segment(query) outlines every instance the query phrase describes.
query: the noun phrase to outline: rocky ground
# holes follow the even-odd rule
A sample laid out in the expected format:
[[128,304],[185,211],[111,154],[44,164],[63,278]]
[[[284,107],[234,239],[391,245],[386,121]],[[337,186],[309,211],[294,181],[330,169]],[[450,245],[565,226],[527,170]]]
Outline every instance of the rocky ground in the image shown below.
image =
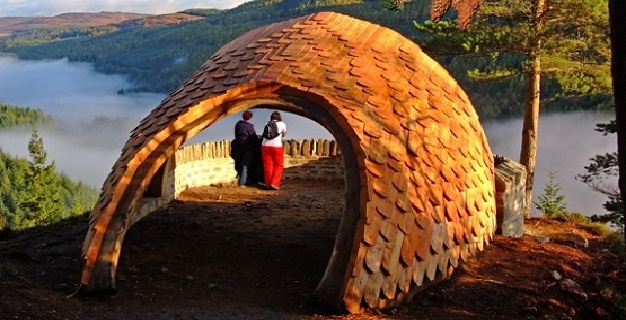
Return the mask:
[[622,260],[610,251],[603,239],[576,225],[541,219],[526,220],[526,235],[521,238],[496,237],[487,250],[455,272],[454,278],[421,292],[412,303],[378,313],[359,315],[329,314],[308,305],[308,299],[322,276],[332,250],[334,238],[342,212],[343,182],[286,181],[280,191],[269,191],[256,188],[208,187],[187,190],[180,199],[139,222],[127,233],[118,269],[117,292],[113,295],[97,297],[67,297],[77,288],[80,272],[80,253],[87,226],[86,217],[5,237],[0,240],[0,319],[361,319],[622,319],[616,312],[615,296],[609,286],[626,287],[626,269]]

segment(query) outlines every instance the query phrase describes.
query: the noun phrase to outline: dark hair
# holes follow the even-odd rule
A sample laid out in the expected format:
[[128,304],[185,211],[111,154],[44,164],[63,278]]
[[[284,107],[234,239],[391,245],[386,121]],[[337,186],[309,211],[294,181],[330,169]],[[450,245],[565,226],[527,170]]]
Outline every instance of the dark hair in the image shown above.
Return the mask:
[[247,121],[248,120],[249,120],[253,117],[253,113],[251,111],[247,110],[245,111],[244,112],[242,118]]
[[270,120],[282,121],[282,118],[279,112],[278,111],[274,111],[271,115]]

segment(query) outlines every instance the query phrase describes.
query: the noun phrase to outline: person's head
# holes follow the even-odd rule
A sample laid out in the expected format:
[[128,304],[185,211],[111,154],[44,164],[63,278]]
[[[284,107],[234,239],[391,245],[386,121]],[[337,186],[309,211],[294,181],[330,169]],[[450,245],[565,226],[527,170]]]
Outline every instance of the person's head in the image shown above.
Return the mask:
[[274,111],[271,115],[270,120],[281,121],[282,121],[282,118],[279,112],[278,111]]
[[242,116],[243,120],[249,121],[247,120],[249,120],[253,117],[253,113],[251,111],[248,110],[244,111],[244,112]]

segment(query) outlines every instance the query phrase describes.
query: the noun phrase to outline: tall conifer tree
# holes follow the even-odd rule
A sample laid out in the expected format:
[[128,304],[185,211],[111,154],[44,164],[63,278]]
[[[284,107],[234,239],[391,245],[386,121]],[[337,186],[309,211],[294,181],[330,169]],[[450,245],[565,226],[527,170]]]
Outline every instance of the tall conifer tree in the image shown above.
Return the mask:
[[26,185],[20,196],[19,205],[21,216],[17,218],[16,224],[25,227],[29,227],[48,224],[59,220],[62,216],[63,204],[60,191],[60,183],[58,175],[55,174],[55,165],[53,160],[51,164],[46,164],[47,160],[47,153],[44,148],[43,139],[38,135],[38,131],[34,128],[28,146],[30,158],[29,163],[29,170],[26,177]]
[[[610,92],[611,88],[609,65],[610,58],[608,26],[608,11],[607,0],[552,0],[549,4],[544,0],[484,0],[466,30],[462,31],[453,23],[416,25],[419,30],[429,33],[431,37],[422,43],[424,50],[432,54],[469,54],[491,56],[494,62],[491,68],[480,71],[472,70],[468,72],[476,81],[490,81],[521,75],[526,78],[525,106],[520,155],[520,161],[527,169],[526,203],[525,216],[530,216],[536,159],[539,115],[541,96],[541,75],[545,74],[560,85],[563,96],[574,95],[579,96]],[[506,65],[498,64],[499,58],[508,55],[519,55],[523,57],[521,64]]]

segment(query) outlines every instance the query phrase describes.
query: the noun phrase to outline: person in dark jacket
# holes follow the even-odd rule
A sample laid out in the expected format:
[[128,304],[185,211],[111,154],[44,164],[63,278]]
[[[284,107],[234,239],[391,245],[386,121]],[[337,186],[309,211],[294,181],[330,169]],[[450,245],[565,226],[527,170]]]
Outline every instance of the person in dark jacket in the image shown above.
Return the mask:
[[238,148],[237,157],[235,157],[235,168],[237,172],[239,186],[244,188],[247,184],[251,184],[249,177],[251,173],[253,159],[256,153],[256,149],[258,148],[258,138],[254,126],[250,121],[253,117],[253,113],[247,109],[242,115],[242,119],[237,122],[235,126],[235,138],[233,148]]

